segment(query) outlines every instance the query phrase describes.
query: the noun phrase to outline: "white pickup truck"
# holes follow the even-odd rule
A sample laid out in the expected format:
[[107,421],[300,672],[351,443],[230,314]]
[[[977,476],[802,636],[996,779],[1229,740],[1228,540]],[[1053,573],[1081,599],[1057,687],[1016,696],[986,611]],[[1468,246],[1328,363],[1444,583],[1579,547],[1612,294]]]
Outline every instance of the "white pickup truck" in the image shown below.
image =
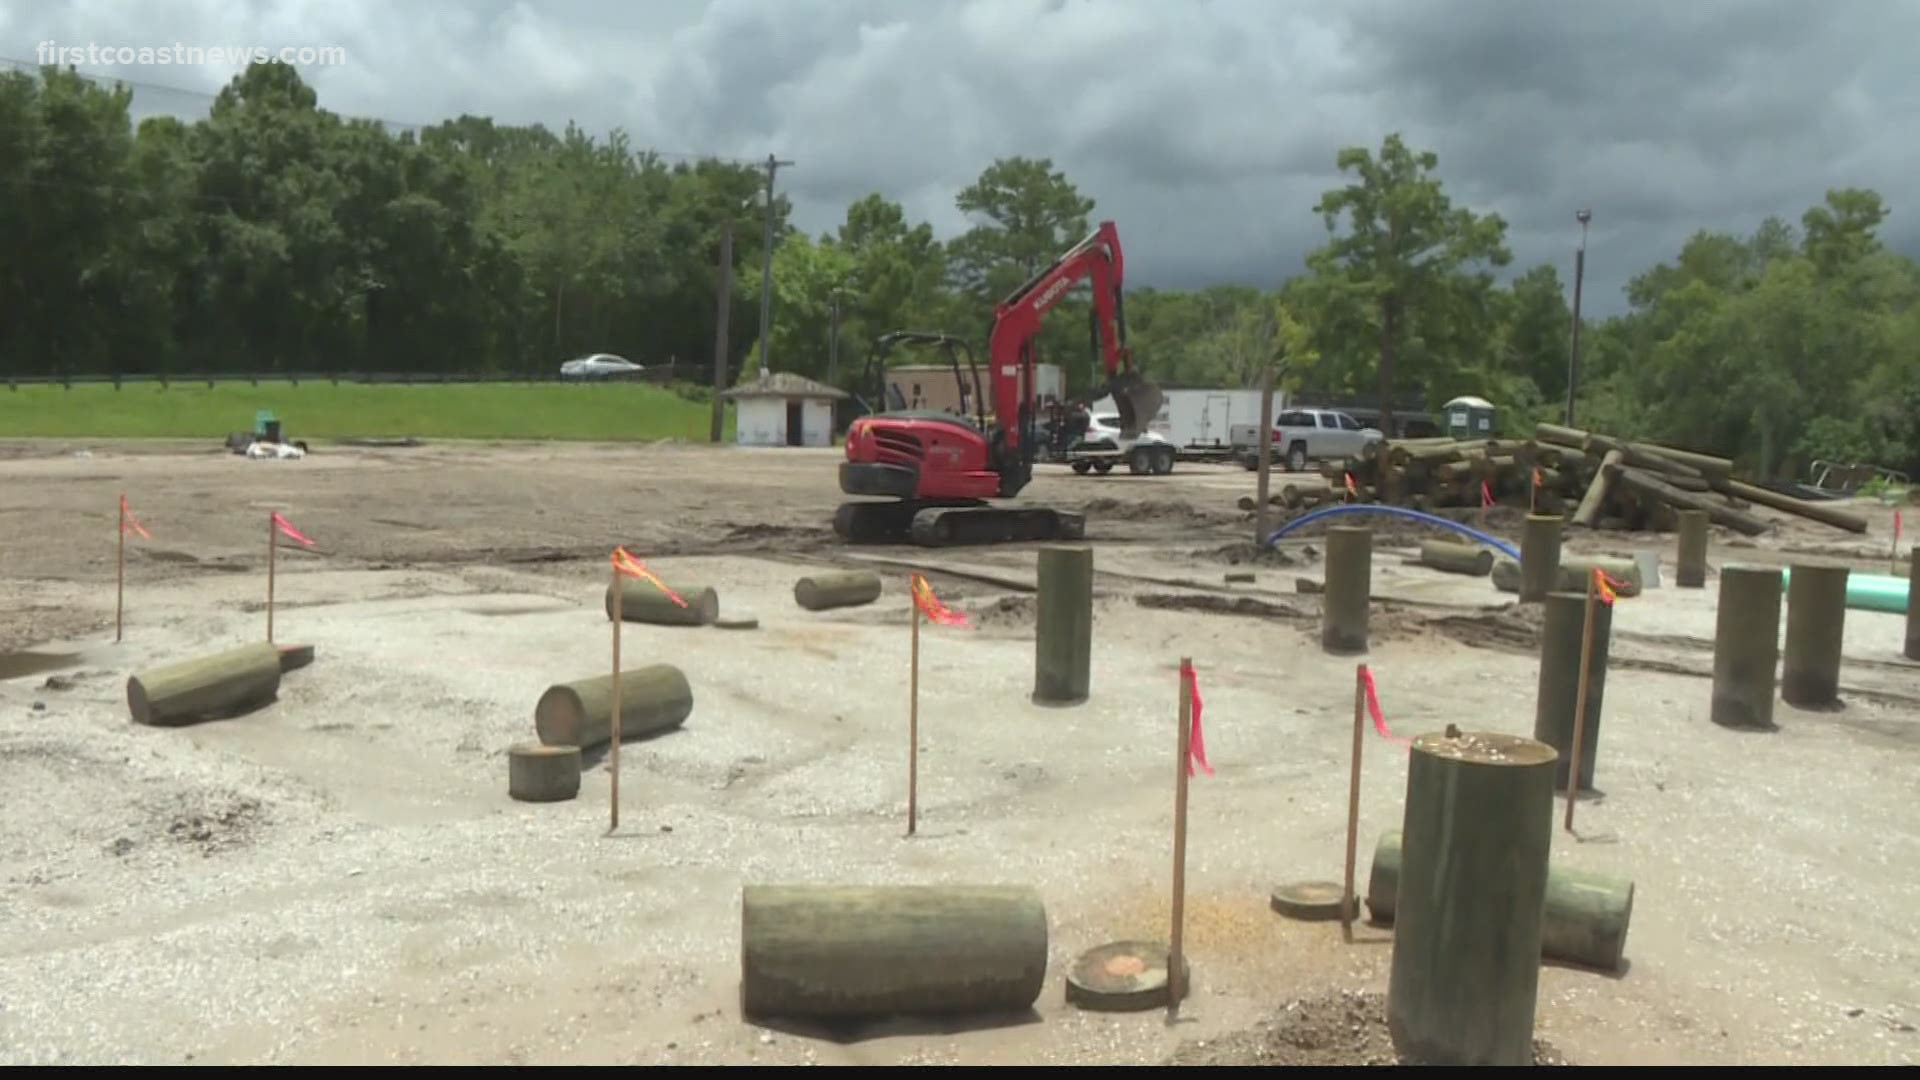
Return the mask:
[[[1367,446],[1385,438],[1379,430],[1362,426],[1349,414],[1334,409],[1298,408],[1283,411],[1275,417],[1271,450],[1288,471],[1304,472],[1310,462],[1348,458],[1362,458]],[[1250,471],[1258,466],[1258,443],[1241,460]]]

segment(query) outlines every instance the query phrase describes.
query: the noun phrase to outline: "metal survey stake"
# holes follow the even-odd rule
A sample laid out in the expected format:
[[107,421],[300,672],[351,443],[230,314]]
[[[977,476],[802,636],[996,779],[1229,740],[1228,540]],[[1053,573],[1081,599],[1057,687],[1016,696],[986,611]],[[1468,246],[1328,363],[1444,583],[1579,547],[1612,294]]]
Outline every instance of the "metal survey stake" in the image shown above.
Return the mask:
[[115,643],[122,641],[123,625],[124,569],[127,522],[127,507],[125,495],[121,494],[117,526],[118,540],[118,547],[116,577],[116,625]]
[[1191,731],[1191,659],[1184,656],[1180,662],[1176,767],[1176,790],[1174,828],[1171,915],[1167,978],[1169,991],[1167,1023],[1176,1022],[1184,988],[1182,984],[1186,829],[1187,821],[1188,779]]
[[1355,679],[1349,809],[1346,842],[1344,884],[1341,900],[1340,916],[1345,940],[1352,941],[1352,916],[1356,907],[1354,889],[1362,753],[1363,749],[1363,714],[1365,707],[1365,664],[1356,664]]
[[269,524],[269,577],[267,603],[267,640],[270,644],[273,640],[274,616],[274,605],[278,526],[274,514],[270,511]]
[[610,816],[609,833],[617,831],[619,803],[619,755],[622,731],[621,662],[621,628],[623,620],[623,592],[620,568],[616,563],[610,571],[613,600],[611,652],[612,669],[609,764],[611,781],[610,792]]
[[919,602],[911,604],[910,657],[909,763],[908,814],[907,836],[915,835],[917,820],[917,751],[918,745],[917,726],[919,648],[921,610]]
[[1584,612],[1584,624],[1575,702],[1575,720],[1570,750],[1570,765],[1564,823],[1565,832],[1573,832],[1574,811],[1580,785],[1581,753],[1585,730],[1587,697],[1591,667],[1591,655],[1594,631],[1597,576],[1601,571],[1596,567],[1587,577]]

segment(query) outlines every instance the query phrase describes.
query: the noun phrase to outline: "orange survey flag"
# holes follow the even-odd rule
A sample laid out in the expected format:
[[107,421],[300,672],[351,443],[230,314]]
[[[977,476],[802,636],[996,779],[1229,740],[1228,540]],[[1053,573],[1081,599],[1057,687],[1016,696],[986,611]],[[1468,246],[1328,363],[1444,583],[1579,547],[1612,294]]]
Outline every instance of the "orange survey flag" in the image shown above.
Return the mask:
[[966,616],[947,607],[935,594],[930,584],[924,576],[916,572],[911,577],[911,587],[914,603],[929,620],[941,624],[963,626],[969,625]]
[[1188,759],[1186,765],[1189,777],[1194,775],[1196,763],[1209,777],[1215,774],[1207,760],[1201,724],[1203,704],[1198,685],[1197,671],[1190,665],[1183,665],[1183,676],[1188,684],[1191,712]]
[[309,547],[315,546],[315,542],[296,529],[287,519],[277,512],[272,512],[272,523],[278,528],[279,532],[300,543]]
[[1593,570],[1596,592],[1603,603],[1612,605],[1618,597],[1614,587],[1616,582],[1597,565]]
[[650,582],[678,606],[686,609],[687,603],[639,560],[623,547],[616,547],[611,555],[611,563],[615,571],[620,575]]
[[1344,475],[1346,489],[1350,496],[1357,498],[1358,494],[1355,480],[1350,472],[1346,472]]
[[120,528],[122,532],[132,531],[147,539],[151,539],[151,535],[148,531],[139,521],[130,509],[125,495],[120,495]]

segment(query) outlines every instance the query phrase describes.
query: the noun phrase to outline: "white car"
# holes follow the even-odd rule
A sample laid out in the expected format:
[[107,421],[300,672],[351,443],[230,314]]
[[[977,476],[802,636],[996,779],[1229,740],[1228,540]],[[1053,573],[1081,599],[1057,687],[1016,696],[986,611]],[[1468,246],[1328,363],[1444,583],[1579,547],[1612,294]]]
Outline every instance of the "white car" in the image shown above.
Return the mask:
[[637,375],[644,370],[642,366],[613,354],[597,353],[567,361],[561,365],[560,374],[563,379],[598,379]]
[[1090,414],[1085,432],[1069,450],[1067,456],[1074,472],[1084,475],[1091,470],[1104,474],[1110,472],[1115,464],[1124,462],[1132,474],[1139,475],[1171,473],[1175,462],[1176,450],[1173,444],[1159,433],[1149,430],[1130,440],[1123,438],[1118,413]]

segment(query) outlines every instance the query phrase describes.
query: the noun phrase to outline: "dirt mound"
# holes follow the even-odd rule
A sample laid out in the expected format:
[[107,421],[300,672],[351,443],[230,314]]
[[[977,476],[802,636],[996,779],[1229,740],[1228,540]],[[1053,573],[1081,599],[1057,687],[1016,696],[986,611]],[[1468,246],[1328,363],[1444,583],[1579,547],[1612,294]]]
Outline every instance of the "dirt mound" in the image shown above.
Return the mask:
[[1037,607],[1037,598],[1031,595],[1007,595],[970,610],[969,614],[973,621],[982,626],[1020,626],[1031,625],[1035,622]]
[[1133,597],[1136,605],[1150,609],[1186,611],[1272,619],[1297,619],[1307,617],[1308,613],[1290,605],[1271,602],[1248,597],[1234,597],[1198,594],[1170,594],[1144,593]]
[[1288,566],[1296,565],[1297,561],[1293,555],[1282,549],[1265,547],[1248,541],[1227,544],[1211,550],[1192,553],[1204,561],[1223,562],[1229,565]]
[[1471,647],[1498,649],[1522,653],[1532,653],[1538,651],[1541,631],[1541,613],[1538,604],[1485,613],[1445,615],[1437,617],[1417,617],[1421,627],[1444,635]]
[[[1295,1000],[1260,1028],[1204,1043],[1185,1044],[1164,1063],[1168,1065],[1224,1066],[1313,1066],[1400,1065],[1387,1025],[1384,995],[1375,993],[1341,991]],[[1564,1056],[1547,1041],[1534,1040],[1534,1065],[1569,1065]]]
[[171,819],[163,830],[171,840],[198,848],[204,856],[249,845],[265,823],[264,809],[259,799],[231,792],[197,792],[177,796],[171,809]]

